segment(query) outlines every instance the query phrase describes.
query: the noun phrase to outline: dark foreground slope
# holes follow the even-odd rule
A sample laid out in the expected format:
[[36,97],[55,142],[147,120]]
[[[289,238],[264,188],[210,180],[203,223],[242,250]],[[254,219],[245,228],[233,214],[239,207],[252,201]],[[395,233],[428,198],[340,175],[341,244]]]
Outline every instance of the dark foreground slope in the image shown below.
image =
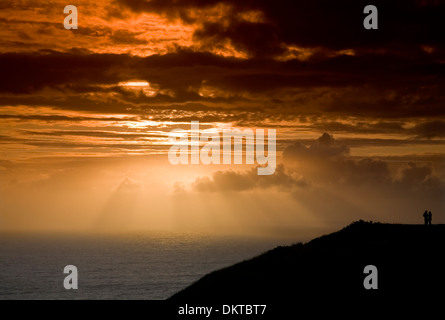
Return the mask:
[[[255,258],[209,274],[169,299],[172,303],[230,303],[253,304],[277,302],[289,309],[289,302],[297,309],[312,308],[316,305],[322,308],[331,305],[347,307],[359,303],[374,306],[384,304],[402,303],[408,309],[411,303],[419,304],[426,303],[425,308],[429,308],[432,301],[445,296],[444,278],[445,268],[445,225],[404,225],[357,222],[337,232],[313,240],[305,244],[299,244],[288,247],[279,247]],[[375,265],[378,270],[378,290],[366,290],[362,284],[365,278],[364,269],[368,265]]]

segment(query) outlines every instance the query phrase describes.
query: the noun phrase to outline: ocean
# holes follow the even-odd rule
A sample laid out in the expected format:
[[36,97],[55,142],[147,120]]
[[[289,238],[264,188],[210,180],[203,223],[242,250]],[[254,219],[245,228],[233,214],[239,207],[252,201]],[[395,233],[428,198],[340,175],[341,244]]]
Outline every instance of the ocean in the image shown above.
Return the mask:
[[[256,256],[279,245],[291,245],[292,241],[280,239],[266,239],[243,237],[221,237],[204,235],[151,233],[131,235],[49,236],[0,235],[0,299],[101,299],[129,299],[160,300],[165,299],[196,281],[206,274]],[[65,276],[63,270],[66,265],[75,265],[78,271],[78,290],[68,290],[64,288],[63,283]]]

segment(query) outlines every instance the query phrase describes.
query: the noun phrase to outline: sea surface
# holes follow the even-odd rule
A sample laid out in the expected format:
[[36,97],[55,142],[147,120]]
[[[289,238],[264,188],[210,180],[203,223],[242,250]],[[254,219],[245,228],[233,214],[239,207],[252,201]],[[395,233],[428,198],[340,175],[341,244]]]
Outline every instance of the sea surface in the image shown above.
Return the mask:
[[[36,236],[0,235],[0,300],[11,299],[141,299],[157,300],[165,299],[196,281],[206,274],[256,256],[279,245],[290,245],[293,241],[270,238],[264,239],[244,237],[220,237],[206,235],[172,234],[157,233],[153,234],[90,236]],[[78,290],[66,290],[62,283],[67,274],[62,273],[66,265],[75,265],[78,271]]]

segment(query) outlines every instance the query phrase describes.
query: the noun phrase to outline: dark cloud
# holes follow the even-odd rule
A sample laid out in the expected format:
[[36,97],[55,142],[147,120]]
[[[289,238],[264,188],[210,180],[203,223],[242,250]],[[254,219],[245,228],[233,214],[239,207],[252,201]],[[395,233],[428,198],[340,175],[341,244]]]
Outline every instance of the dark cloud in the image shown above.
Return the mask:
[[[282,62],[267,60],[223,58],[210,53],[179,49],[175,52],[163,55],[154,55],[144,58],[121,54],[94,54],[83,50],[74,50],[69,53],[49,51],[34,53],[14,53],[0,54],[0,66],[5,74],[0,81],[0,92],[12,94],[2,97],[2,105],[47,105],[65,109],[117,113],[128,112],[139,113],[141,105],[183,103],[195,102],[205,106],[227,107],[241,111],[247,107],[263,115],[267,113],[278,120],[303,114],[313,114],[328,113],[334,115],[364,116],[398,118],[443,116],[445,111],[442,106],[445,99],[443,65],[428,58],[416,60],[386,55],[366,55],[354,57],[335,57],[328,60],[307,62],[296,61]],[[140,91],[128,91],[116,85],[120,82],[132,79],[143,79],[155,85],[158,91],[155,96],[147,96]],[[41,92],[44,88],[51,88],[65,95],[56,99]],[[201,93],[204,89],[210,92],[207,96]]]
[[[416,139],[384,139],[362,138],[346,138],[341,140],[341,142],[353,148],[362,147],[379,147],[383,146],[387,147],[396,146],[411,146],[430,145],[434,146],[435,145],[445,145],[445,140]],[[353,131],[349,132],[353,134]]]
[[[211,177],[197,178],[191,186],[193,191],[204,192],[232,192],[242,200],[247,195],[239,191],[251,190],[276,186],[282,197],[291,197],[298,204],[295,208],[306,208],[310,214],[324,221],[334,222],[343,219],[349,220],[359,217],[368,217],[373,220],[386,221],[401,221],[407,219],[414,223],[421,220],[421,214],[425,208],[430,208],[437,218],[443,209],[443,198],[445,194],[445,176],[443,176],[443,155],[395,156],[384,159],[354,157],[348,152],[349,146],[342,141],[338,141],[331,135],[327,133],[311,141],[298,141],[289,146],[285,163],[278,166],[275,174],[267,177],[265,186],[260,185],[262,179],[254,170],[242,172],[226,171],[215,172]],[[186,192],[183,185],[177,184],[176,191],[182,193]],[[294,187],[298,186],[310,186],[306,188]],[[275,193],[270,192],[271,200]]]
[[[178,19],[194,28],[193,45],[188,48],[178,46],[167,49],[168,53],[141,57],[124,54],[97,54],[84,49],[65,48],[66,52],[46,51],[0,54],[0,67],[3,76],[0,80],[0,106],[45,106],[57,109],[106,114],[132,114],[134,121],[142,120],[184,122],[195,120],[198,113],[202,122],[229,122],[241,126],[289,122],[307,115],[310,123],[306,128],[318,131],[367,134],[397,134],[410,139],[349,139],[350,146],[425,144],[441,144],[444,125],[445,71],[440,11],[444,6],[444,1],[379,1],[372,3],[379,8],[379,30],[366,31],[362,26],[364,1],[340,1],[316,0],[309,3],[286,0],[272,1],[196,0],[175,1],[171,0],[115,0],[109,14],[129,20],[144,12],[159,14],[173,20]],[[112,44],[144,45],[149,41],[142,37],[141,28],[126,30],[109,25],[100,27],[85,26],[77,30],[76,37],[92,40],[109,39]],[[96,118],[37,114],[4,114],[0,119],[48,121],[82,121]],[[133,79],[147,80],[157,89],[156,95],[148,96],[139,90],[127,90],[116,84]],[[331,145],[331,149],[295,145],[294,152],[344,156],[347,152]],[[227,47],[247,53],[247,60],[221,56],[216,53]],[[310,53],[306,60],[291,56],[286,62],[282,56],[304,47]],[[22,47],[30,46],[27,37],[35,34],[21,30],[17,41],[23,40]],[[29,23],[12,17],[0,19],[3,25]],[[40,21],[38,27],[62,28],[62,24]],[[45,4],[32,4],[33,9],[46,10]],[[360,119],[352,123],[342,121],[346,116]],[[11,3],[14,8],[26,9],[22,5]],[[330,119],[317,121],[310,117]],[[121,121],[109,118],[96,120]]]
[[[440,12],[444,11],[445,1],[389,1],[377,0],[372,3],[379,9],[379,29],[370,31],[363,28],[363,8],[370,3],[364,1],[344,0],[340,1],[318,0],[309,2],[285,0],[273,1],[263,0],[255,1],[215,0],[187,0],[183,1],[165,0],[144,1],[140,0],[116,0],[122,5],[138,13],[147,12],[162,14],[172,19],[180,19],[187,23],[201,23],[201,27],[195,32],[195,38],[206,43],[223,43],[228,41],[238,49],[247,50],[251,55],[263,57],[283,53],[282,44],[309,47],[324,47],[337,50],[344,49],[380,49],[396,51],[403,56],[408,51],[417,51],[420,45],[428,45],[443,51],[444,43],[441,27],[442,18]],[[212,8],[224,16],[209,22],[205,16],[194,14],[194,10],[208,10]],[[260,11],[262,19],[253,20],[246,17],[250,12]]]
[[403,169],[401,173],[401,177],[398,181],[405,184],[409,184],[420,185],[426,182],[432,175],[432,168],[424,165],[416,165],[415,163],[409,162],[407,168]]
[[[300,129],[310,129],[318,131],[326,131],[334,133],[361,134],[373,134],[400,135],[408,137],[404,139],[380,138],[344,138],[340,139],[341,142],[351,147],[403,145],[437,145],[444,144],[445,142],[442,138],[445,137],[445,122],[441,120],[427,121],[417,120],[418,123],[413,127],[410,119],[390,120],[378,120],[373,122],[365,121],[361,119],[352,119],[346,123],[339,120],[330,120],[321,118],[319,119],[314,119],[312,123],[297,127]],[[313,142],[309,140],[300,140],[299,143],[310,144]]]
[[20,132],[27,135],[60,136],[83,136],[88,137],[107,138],[131,141],[158,138],[164,138],[168,137],[168,133],[163,134],[155,133],[133,133],[129,132],[127,133],[107,131],[89,131],[85,130],[79,131],[57,130],[43,131],[21,130]]
[[[116,84],[123,78],[121,66],[130,63],[132,59],[126,55],[100,54],[85,54],[84,52],[72,53],[66,53],[47,51],[43,51],[39,53],[24,53],[20,54],[12,53],[0,54],[0,69],[4,71],[4,76],[0,80],[0,91],[19,94],[22,93],[29,93],[43,88],[47,86],[52,87],[62,84],[72,83],[95,84]],[[130,76],[128,68],[126,71],[126,77]]]
[[268,177],[257,175],[257,168],[242,172],[236,172],[231,170],[225,171],[216,171],[211,178],[207,177],[198,177],[192,184],[192,190],[200,192],[224,192],[252,190],[258,188],[266,188],[277,187],[281,189],[289,190],[295,187],[304,187],[308,184],[301,176],[291,175],[287,173],[283,165],[278,165],[274,174]]
[[349,148],[347,145],[338,143],[329,133],[323,133],[322,135],[308,147],[307,147],[300,142],[297,142],[289,146],[284,150],[283,155],[285,159],[293,158],[297,159],[300,158],[323,157],[343,156],[344,155],[349,154]]
[[410,131],[418,136],[417,137],[422,139],[443,138],[445,137],[445,121],[437,120],[435,121],[431,121],[418,124],[413,128]]
[[311,142],[308,147],[298,141],[286,148],[283,153],[283,157],[286,164],[292,167],[297,163],[300,171],[305,173],[306,178],[310,181],[315,181],[319,183],[328,185],[335,184],[339,186],[352,185],[362,185],[386,183],[391,180],[391,174],[387,162],[370,158],[360,159],[355,159],[349,156],[350,149],[348,145],[339,142],[334,139],[332,135],[325,133],[316,140]]
[[[288,167],[305,173],[305,177],[311,182],[317,182],[323,184],[334,184],[338,186],[372,186],[377,187],[414,190],[422,187],[423,184],[427,185],[444,186],[445,182],[428,162],[420,166],[408,162],[407,167],[402,169],[400,175],[390,169],[390,163],[396,163],[391,159],[383,160],[372,158],[364,158],[352,157],[349,153],[349,146],[341,142],[336,141],[332,135],[325,133],[316,140],[309,142],[309,146],[304,145],[302,142],[298,141],[290,145],[284,150],[283,155],[284,160]],[[399,160],[399,165],[404,162]]]
[[32,38],[25,32],[20,31],[18,32],[17,33],[18,37],[23,40],[32,40]]
[[337,121],[325,121],[321,120],[317,121],[310,125],[310,129],[311,128],[321,131],[325,131],[337,133],[340,132],[349,132],[370,134],[375,133],[401,133],[406,130],[402,126],[406,123],[403,121],[381,121],[373,123],[368,122],[364,121],[360,121],[348,123]]
[[119,44],[132,45],[136,45],[147,44],[148,42],[147,40],[141,39],[137,37],[138,35],[142,34],[142,32],[138,33],[132,32],[125,30],[113,30],[110,36],[110,40],[114,43]]
[[30,115],[16,114],[15,115],[9,114],[0,114],[0,119],[9,119],[26,120],[30,120],[49,121],[47,122],[56,121],[71,121],[75,122],[82,121],[137,121],[141,119],[135,117],[134,118],[130,117],[121,118],[109,117],[107,118],[103,117],[75,116],[53,115],[42,115],[34,114]]
[[[226,90],[247,91],[254,93],[282,88],[305,87],[335,87],[365,85],[377,88],[388,86],[388,90],[396,84],[397,88],[418,84],[420,76],[424,85],[437,85],[443,82],[444,67],[428,59],[420,61],[413,61],[390,56],[336,57],[323,62],[302,62],[298,61],[284,62],[253,60],[243,60],[219,57],[209,53],[180,50],[164,55],[155,55],[144,58],[111,54],[93,54],[86,52],[63,53],[59,52],[43,52],[31,54],[0,54],[0,64],[6,75],[0,83],[0,89],[4,92],[22,93],[40,89],[45,86],[59,86],[64,84],[81,85],[113,84],[133,78],[146,80],[158,84],[163,88],[177,89],[202,86],[203,82],[207,85]],[[428,93],[425,88],[435,89],[433,87],[417,88],[417,95]],[[34,77],[43,71],[47,74]],[[390,85],[397,78],[398,83]]]
[[131,143],[126,144],[124,143],[92,143],[79,141],[79,142],[58,141],[36,140],[28,140],[22,139],[15,142],[21,144],[51,149],[58,148],[67,150],[72,149],[71,152],[80,151],[93,154],[98,153],[106,153],[110,154],[117,153],[121,152],[126,153],[130,151],[151,151],[155,152],[164,151],[171,147],[171,144],[159,144],[153,145],[145,143],[141,143],[137,144]]

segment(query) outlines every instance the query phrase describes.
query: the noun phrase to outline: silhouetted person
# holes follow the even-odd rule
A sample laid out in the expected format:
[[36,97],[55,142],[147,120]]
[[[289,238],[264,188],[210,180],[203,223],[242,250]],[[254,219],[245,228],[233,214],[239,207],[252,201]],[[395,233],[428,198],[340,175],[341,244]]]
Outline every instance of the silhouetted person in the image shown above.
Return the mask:
[[427,210],[426,209],[423,215],[424,219],[424,224],[427,225],[428,225],[429,219],[429,215]]
[[432,214],[430,210],[428,213],[428,224],[431,225],[432,219]]

